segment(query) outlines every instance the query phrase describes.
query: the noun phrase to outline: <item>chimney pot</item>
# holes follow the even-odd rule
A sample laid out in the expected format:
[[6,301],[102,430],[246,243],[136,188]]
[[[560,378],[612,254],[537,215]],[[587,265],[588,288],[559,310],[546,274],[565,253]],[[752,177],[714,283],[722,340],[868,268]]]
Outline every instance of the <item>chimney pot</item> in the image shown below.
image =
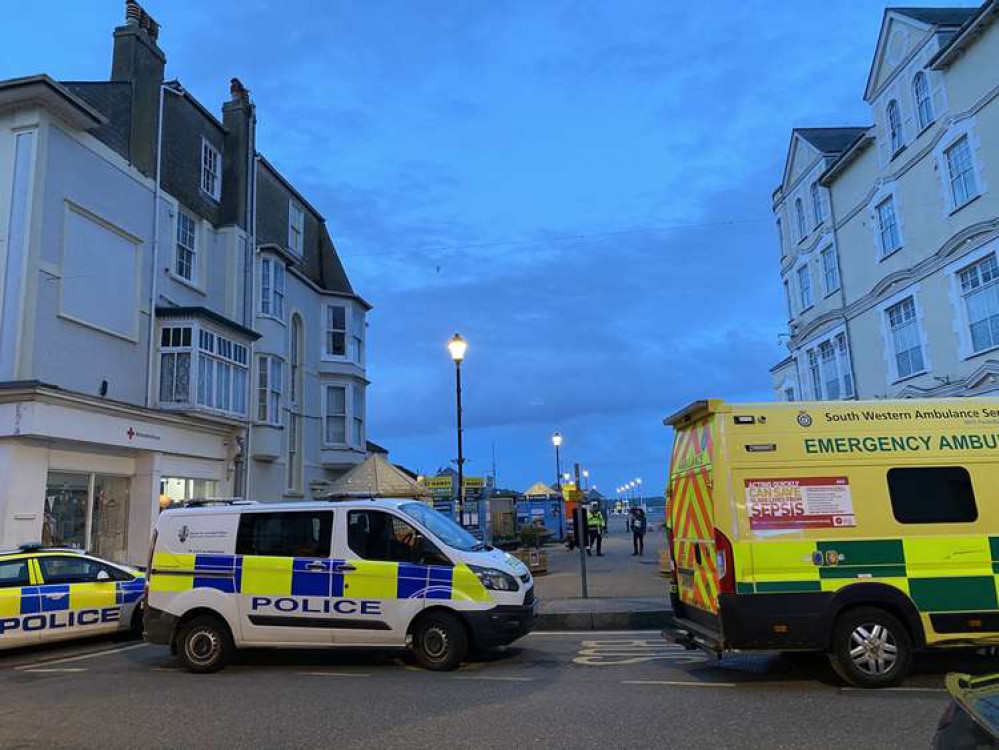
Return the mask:
[[230,84],[231,101],[249,102],[249,91],[237,77],[232,77]]
[[138,25],[142,10],[138,3],[134,0],[126,0],[125,6],[126,14],[126,23],[134,25]]

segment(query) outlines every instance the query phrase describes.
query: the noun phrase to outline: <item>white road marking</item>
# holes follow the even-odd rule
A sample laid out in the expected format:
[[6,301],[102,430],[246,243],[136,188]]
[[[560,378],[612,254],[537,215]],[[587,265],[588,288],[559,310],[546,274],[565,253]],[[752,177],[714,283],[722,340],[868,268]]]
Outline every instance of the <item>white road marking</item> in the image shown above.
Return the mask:
[[529,682],[534,681],[534,678],[505,676],[457,676],[452,679],[467,681],[487,681],[510,682]]
[[737,683],[705,682],[675,681],[632,680],[624,680],[620,684],[635,685],[675,686],[678,687],[718,687],[733,688],[737,687]]
[[606,631],[585,630],[581,631],[532,631],[523,637],[552,636],[574,636],[578,637],[607,636],[620,636],[620,637],[648,635],[657,635],[661,634],[661,630],[614,631]]
[[333,672],[311,671],[301,671],[296,674],[311,676],[336,677],[342,677],[346,678],[355,677],[370,677],[371,673],[355,673]]
[[944,688],[914,687],[906,687],[896,687],[875,689],[871,689],[852,687],[843,687],[839,689],[844,692],[861,692],[873,694],[884,692],[902,692],[925,693],[945,693],[948,691]]
[[581,648],[573,662],[578,665],[591,666],[621,666],[638,664],[646,661],[667,660],[678,665],[704,663],[708,657],[701,653],[691,653],[681,646],[654,639],[636,638],[638,639],[616,639],[584,640],[580,643]]
[[87,668],[27,668],[22,670],[26,673],[79,673],[88,671]]
[[148,647],[150,644],[144,642],[126,646],[57,659],[41,660],[12,667],[16,670],[27,670],[32,668],[73,662],[118,653],[122,653],[136,649]]

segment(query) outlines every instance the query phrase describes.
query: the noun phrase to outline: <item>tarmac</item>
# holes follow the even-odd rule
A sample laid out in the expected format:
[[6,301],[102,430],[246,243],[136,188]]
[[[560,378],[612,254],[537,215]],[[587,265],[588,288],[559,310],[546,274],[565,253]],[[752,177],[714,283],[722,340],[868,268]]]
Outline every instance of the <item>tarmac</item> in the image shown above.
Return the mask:
[[664,548],[664,534],[660,528],[650,528],[646,535],[644,556],[632,556],[632,534],[626,530],[623,517],[610,517],[610,534],[603,539],[603,556],[586,556],[587,598],[582,596],[579,551],[567,552],[565,545],[548,545],[545,549],[548,555],[548,574],[535,576],[535,592],[540,602],[535,630],[616,630],[653,629],[663,627],[669,619],[668,581],[659,573],[659,552]]

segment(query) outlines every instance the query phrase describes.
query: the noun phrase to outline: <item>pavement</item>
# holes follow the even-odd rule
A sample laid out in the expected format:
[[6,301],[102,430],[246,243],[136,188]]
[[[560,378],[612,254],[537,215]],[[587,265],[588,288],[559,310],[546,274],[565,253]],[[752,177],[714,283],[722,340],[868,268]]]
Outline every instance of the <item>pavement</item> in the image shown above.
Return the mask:
[[215,675],[191,675],[163,647],[108,639],[0,654],[0,747],[5,748],[285,748],[407,748],[473,747],[484,750],[524,746],[552,748],[877,748],[883,750],[928,747],[938,719],[948,702],[942,679],[947,671],[984,671],[990,663],[976,653],[917,658],[916,673],[899,689],[864,691],[841,687],[822,657],[734,656],[719,660],[665,643],[656,632],[540,632],[447,674],[419,670],[406,652],[353,651],[241,651],[235,664]]
[[664,546],[664,534],[657,530],[650,530],[645,539],[645,555],[633,557],[632,534],[626,530],[624,519],[612,516],[610,520],[610,534],[603,539],[603,556],[592,555],[586,558],[588,598],[582,598],[579,551],[567,552],[564,545],[547,546],[549,573],[535,577],[535,590],[540,602],[536,628],[540,630],[585,629],[600,630],[658,628],[665,625],[669,614],[667,581],[659,574],[659,552]]

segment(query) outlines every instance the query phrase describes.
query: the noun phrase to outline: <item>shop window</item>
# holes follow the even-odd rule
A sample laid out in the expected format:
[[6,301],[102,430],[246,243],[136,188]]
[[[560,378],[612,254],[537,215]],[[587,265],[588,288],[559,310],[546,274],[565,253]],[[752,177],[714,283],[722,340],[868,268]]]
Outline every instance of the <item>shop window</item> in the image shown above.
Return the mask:
[[86,546],[86,533],[90,484],[90,475],[50,472],[48,476],[42,537],[42,542],[47,546],[82,549]]
[[977,520],[978,516],[973,486],[969,472],[964,467],[907,467],[889,469],[887,477],[888,486],[894,518],[899,522],[906,524],[935,523],[971,523]]
[[235,554],[282,557],[313,557],[328,558],[331,550],[333,511],[315,511],[311,512],[287,512],[245,513],[240,517]]
[[127,477],[51,471],[48,475],[42,536],[42,542],[48,546],[85,549],[98,556],[113,560],[126,560],[128,548],[127,543],[131,479]]
[[160,483],[160,491],[159,504],[161,510],[174,505],[179,505],[191,500],[217,498],[219,494],[219,484],[217,480],[198,479],[174,477],[162,477]]

